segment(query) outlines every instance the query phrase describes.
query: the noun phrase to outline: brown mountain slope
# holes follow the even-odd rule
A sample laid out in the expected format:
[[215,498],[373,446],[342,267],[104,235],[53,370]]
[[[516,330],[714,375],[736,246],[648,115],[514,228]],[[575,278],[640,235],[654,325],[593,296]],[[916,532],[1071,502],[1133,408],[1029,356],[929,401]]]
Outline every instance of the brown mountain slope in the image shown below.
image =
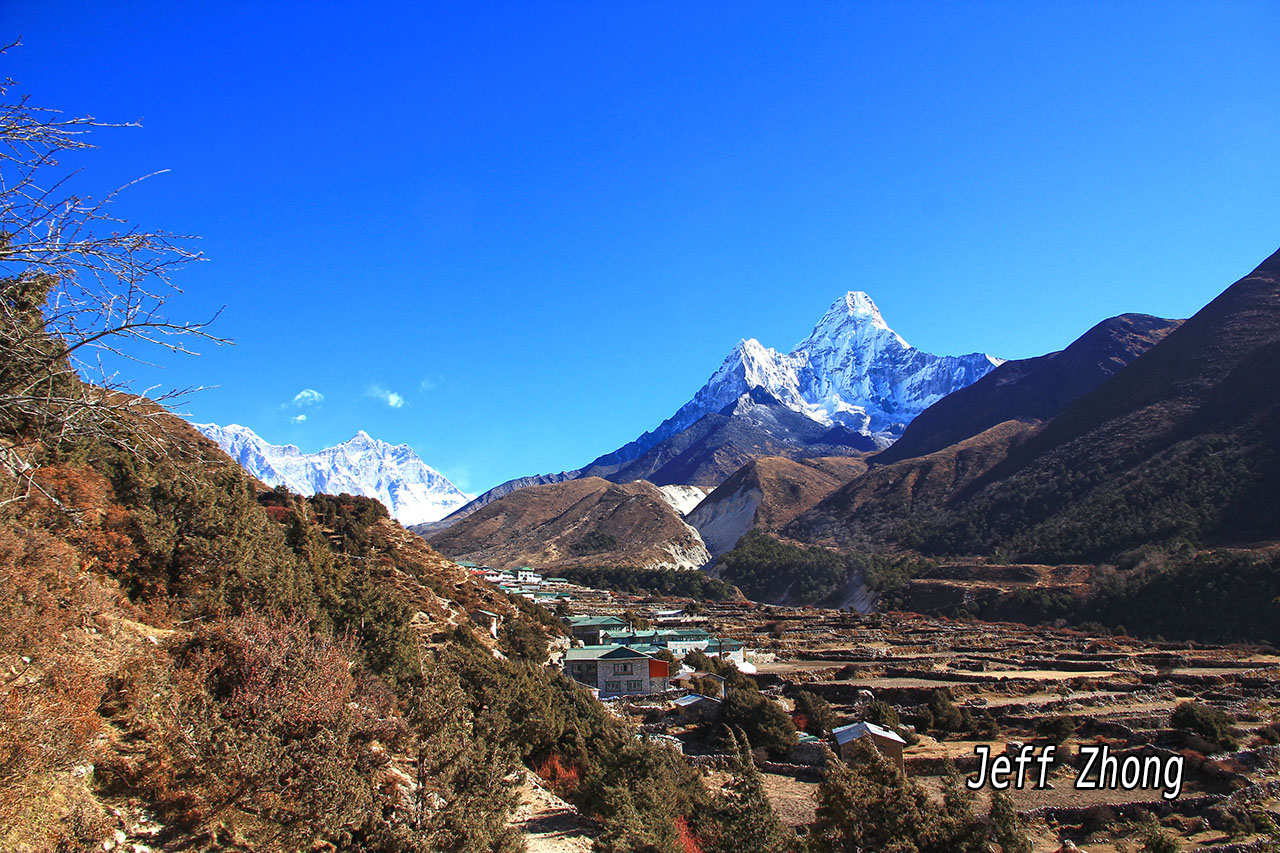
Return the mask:
[[695,530],[688,526],[652,483],[641,481],[619,485],[593,477],[523,488],[485,506],[429,540],[436,549],[456,559],[472,560],[501,568],[528,565],[536,567],[618,565],[641,567],[697,568],[710,560],[705,546]]
[[853,478],[866,471],[867,465],[864,457],[827,457],[794,460],[783,457],[769,456],[754,460],[741,468],[703,500],[685,519],[699,531],[714,557],[731,549],[749,529],[775,531]]
[[936,451],[1011,419],[1047,421],[1150,349],[1181,324],[1181,320],[1168,320],[1141,314],[1125,314],[1102,321],[1061,351],[1034,358],[1006,362],[974,384],[954,392],[927,409],[908,425],[902,437],[875,457],[875,463],[886,464]]
[[[935,452],[888,465],[875,467],[841,487],[784,528],[786,535],[806,541],[870,551],[884,550],[885,543],[877,534],[918,512],[929,512],[944,504],[954,495],[976,481],[1007,457],[1011,448],[1024,441],[1036,430],[1037,424],[1008,420],[968,439]],[[909,541],[898,544],[914,545]]]
[[787,534],[802,538],[891,547],[906,545],[939,554],[1002,553],[1050,563],[1108,559],[1128,549],[1176,539],[1205,544],[1243,544],[1280,537],[1280,286],[1280,253],[1276,253],[1140,357],[1024,440],[1010,444],[1008,453],[980,476],[957,483],[955,489],[891,508],[857,499],[866,485],[852,482],[786,528]]

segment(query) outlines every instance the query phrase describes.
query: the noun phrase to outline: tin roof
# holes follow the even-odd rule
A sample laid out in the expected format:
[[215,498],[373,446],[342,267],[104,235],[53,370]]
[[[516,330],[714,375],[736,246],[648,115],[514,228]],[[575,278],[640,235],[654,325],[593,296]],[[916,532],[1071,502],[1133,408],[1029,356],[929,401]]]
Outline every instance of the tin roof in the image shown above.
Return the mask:
[[865,735],[869,734],[897,742],[905,745],[905,740],[895,732],[870,722],[860,722],[835,728],[831,731],[838,745],[842,745]]
[[616,616],[590,616],[581,615],[570,617],[568,621],[572,627],[594,627],[617,626],[625,626],[625,621]]
[[632,648],[617,645],[616,644],[587,646],[567,649],[564,653],[564,661],[588,661],[606,659],[646,659],[650,656]]

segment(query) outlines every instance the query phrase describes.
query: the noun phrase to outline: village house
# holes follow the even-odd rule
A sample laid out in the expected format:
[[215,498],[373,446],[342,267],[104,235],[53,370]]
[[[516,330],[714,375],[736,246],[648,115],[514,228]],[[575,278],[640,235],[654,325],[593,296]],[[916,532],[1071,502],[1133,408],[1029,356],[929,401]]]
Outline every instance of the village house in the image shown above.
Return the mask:
[[502,615],[481,609],[473,609],[469,615],[473,622],[474,622],[496,639],[503,620]]
[[869,739],[884,756],[905,772],[903,750],[905,746],[905,740],[893,731],[870,722],[861,722],[834,728],[832,733],[837,745],[837,752],[842,759],[848,762],[851,756],[851,746],[854,741],[864,737]]
[[673,704],[681,723],[692,724],[714,719],[718,712],[722,700],[693,692],[675,700]]
[[627,627],[626,622],[617,616],[573,616],[568,619],[567,623],[571,637],[585,645],[598,645],[602,643],[601,632],[614,631],[624,631]]
[[597,689],[602,698],[625,695],[635,695],[662,692],[668,688],[670,672],[668,663],[632,648],[611,645],[594,645],[567,649],[564,653],[562,664],[564,671],[578,682]]
[[682,656],[691,650],[706,650],[715,640],[706,630],[696,629],[661,629],[649,631],[617,630],[602,631],[601,642],[610,642],[628,646],[645,645],[653,645],[667,648],[673,655]]
[[745,662],[745,644],[737,640],[726,638],[717,638],[713,637],[703,649],[704,653],[712,657],[717,657],[723,660],[729,660],[740,664]]
[[516,579],[518,583],[525,584],[539,585],[542,581],[542,576],[530,567],[521,567],[516,570]]
[[515,576],[507,572],[500,571],[485,567],[482,576],[485,581],[495,584],[511,583],[515,583]]

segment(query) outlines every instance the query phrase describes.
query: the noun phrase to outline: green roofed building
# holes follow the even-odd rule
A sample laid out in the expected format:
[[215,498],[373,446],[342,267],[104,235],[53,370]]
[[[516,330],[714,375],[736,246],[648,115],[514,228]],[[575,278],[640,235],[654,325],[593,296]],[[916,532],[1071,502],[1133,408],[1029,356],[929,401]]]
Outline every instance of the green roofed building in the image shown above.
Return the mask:
[[724,660],[732,660],[740,663],[745,661],[745,644],[737,640],[726,638],[712,638],[703,650],[706,655],[719,657]]
[[572,638],[588,645],[599,645],[602,641],[601,633],[605,631],[624,631],[628,628],[626,622],[617,616],[573,616],[566,621]]
[[676,655],[683,655],[692,650],[703,650],[716,640],[707,631],[700,629],[662,629],[650,631],[632,631],[624,629],[620,631],[614,630],[602,630],[601,641],[629,646],[646,645],[654,645],[666,648]]
[[613,644],[571,648],[565,651],[562,663],[565,672],[578,682],[597,689],[602,698],[626,695],[638,695],[664,691],[668,687],[670,672],[668,663],[639,650]]

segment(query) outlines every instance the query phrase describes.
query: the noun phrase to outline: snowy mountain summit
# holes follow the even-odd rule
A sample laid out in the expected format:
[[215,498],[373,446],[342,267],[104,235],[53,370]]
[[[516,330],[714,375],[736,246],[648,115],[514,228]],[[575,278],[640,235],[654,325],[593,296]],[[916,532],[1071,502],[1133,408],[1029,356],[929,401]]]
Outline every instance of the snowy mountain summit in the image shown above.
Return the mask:
[[868,294],[851,290],[833,303],[808,336],[789,353],[782,354],[752,338],[740,341],[704,386],[686,404],[654,430],[611,455],[614,459],[634,458],[660,442],[684,430],[706,415],[724,410],[754,389],[762,389],[783,405],[826,426],[839,425],[871,437],[882,446],[893,442],[916,415],[952,392],[972,384],[1004,361],[981,352],[959,356],[938,356],[916,349],[890,328]]
[[982,352],[958,356],[938,356],[913,348],[886,324],[876,305],[865,292],[851,291],[831,305],[809,336],[783,359],[793,364],[802,399],[817,410],[810,415],[821,421],[838,422],[864,433],[896,439],[910,420],[943,397],[974,382],[1004,362]]
[[472,499],[441,474],[425,464],[408,445],[392,445],[371,437],[362,430],[347,442],[310,454],[304,454],[294,445],[271,445],[248,428],[240,425],[193,424],[197,430],[220,445],[223,450],[250,473],[270,486],[282,485],[299,494],[351,494],[377,499],[387,507],[393,517],[406,526],[439,520]]

